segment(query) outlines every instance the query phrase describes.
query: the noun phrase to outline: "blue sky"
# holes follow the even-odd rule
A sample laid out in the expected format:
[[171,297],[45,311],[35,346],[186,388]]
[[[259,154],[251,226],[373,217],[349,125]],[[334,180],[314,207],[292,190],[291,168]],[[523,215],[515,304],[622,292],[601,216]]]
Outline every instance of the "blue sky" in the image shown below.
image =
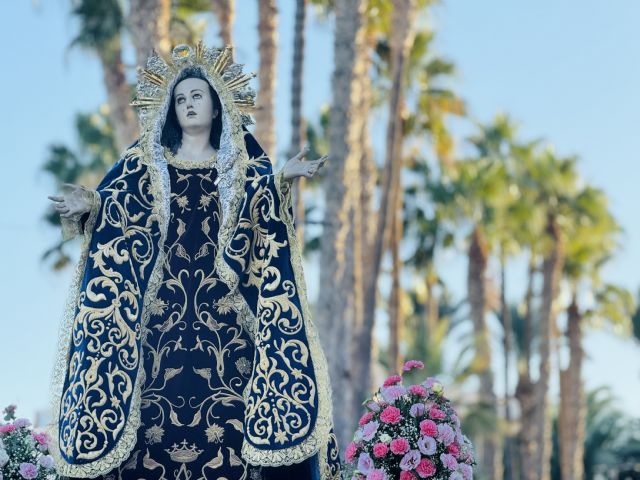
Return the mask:
[[[604,189],[611,200],[611,207],[625,231],[622,251],[606,269],[606,279],[636,291],[640,285],[640,224],[637,220],[640,191],[635,184],[638,174],[640,87],[640,4],[632,0],[610,2],[542,0],[535,2],[448,0],[434,10],[431,22],[438,31],[436,45],[439,54],[455,61],[459,71],[451,86],[467,100],[472,118],[488,122],[499,110],[509,113],[520,125],[523,138],[544,137],[554,144],[559,154],[581,156],[580,169],[586,181]],[[51,180],[39,171],[51,143],[75,144],[73,123],[75,112],[95,110],[105,99],[99,62],[87,52],[66,50],[77,28],[68,15],[70,2],[59,0],[47,2],[5,2],[0,20],[4,67],[0,82],[4,115],[0,132],[6,176],[0,195],[0,301],[3,306],[0,357],[0,404],[18,403],[20,415],[31,416],[48,405],[48,381],[60,317],[71,272],[53,273],[40,260],[41,253],[60,236],[40,220],[53,186]],[[606,332],[588,333],[584,344],[588,356],[584,373],[588,387],[610,385],[626,411],[640,417],[640,346]],[[313,120],[330,97],[333,40],[331,23],[319,23],[310,16],[305,71],[305,115]],[[279,151],[285,151],[289,136],[289,82],[292,52],[293,2],[281,1],[278,80],[276,104]],[[251,71],[257,71],[256,2],[241,0],[235,30],[237,59]],[[461,294],[464,290],[464,260],[453,252],[442,258],[440,267],[453,291]],[[522,290],[523,273],[514,266],[508,292],[515,297]],[[317,290],[317,269],[310,263],[306,274],[312,297]],[[456,122],[454,127],[460,138],[472,131],[469,122]],[[212,30],[204,40],[210,44],[218,42]],[[499,345],[498,328],[494,340]]]

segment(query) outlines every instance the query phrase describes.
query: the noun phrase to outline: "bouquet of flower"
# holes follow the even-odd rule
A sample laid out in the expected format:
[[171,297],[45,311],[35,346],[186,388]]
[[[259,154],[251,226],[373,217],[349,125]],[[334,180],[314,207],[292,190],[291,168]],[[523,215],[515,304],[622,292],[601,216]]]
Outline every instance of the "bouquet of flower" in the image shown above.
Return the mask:
[[4,421],[9,423],[0,423],[0,480],[18,480],[31,479],[42,480],[46,479],[51,480],[58,478],[55,470],[53,458],[48,454],[48,435],[44,432],[37,432],[30,429],[31,423],[28,419],[21,418],[15,419],[15,405],[11,405],[4,409]]
[[[388,377],[373,397],[365,402],[367,411],[360,419],[353,441],[346,447],[345,458],[348,466],[356,467],[351,480],[415,480],[426,478],[441,480],[472,480],[475,463],[472,444],[461,431],[459,419],[449,401],[443,394],[443,385],[434,378],[429,378],[422,383],[405,387],[399,374]],[[403,371],[407,372],[425,367],[421,361],[411,360],[404,364]]]

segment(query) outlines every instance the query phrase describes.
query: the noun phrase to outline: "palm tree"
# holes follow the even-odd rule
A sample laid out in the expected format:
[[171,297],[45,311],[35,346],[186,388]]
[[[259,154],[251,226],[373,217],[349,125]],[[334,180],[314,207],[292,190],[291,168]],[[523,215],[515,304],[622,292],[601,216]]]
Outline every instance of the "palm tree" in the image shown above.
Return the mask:
[[233,38],[232,34],[235,12],[235,0],[211,0],[212,8],[218,20],[221,39],[225,45],[229,45],[233,44]]
[[171,49],[170,34],[170,26],[172,14],[172,0],[130,0],[128,19],[129,30],[136,54],[136,64],[142,67],[146,65],[147,59],[153,50],[163,54],[169,54]]
[[320,335],[328,358],[335,404],[341,405],[341,409],[336,409],[336,433],[339,445],[345,445],[351,435],[355,415],[353,411],[352,386],[355,380],[352,375],[351,364],[351,342],[354,320],[348,309],[347,299],[354,293],[352,272],[346,270],[346,266],[354,264],[347,257],[355,253],[345,247],[349,229],[349,211],[358,192],[356,183],[351,181],[358,170],[358,160],[361,154],[359,142],[360,124],[364,120],[357,115],[358,96],[357,81],[364,64],[359,46],[364,39],[364,17],[366,1],[360,0],[337,0],[335,12],[334,67],[332,82],[333,95],[329,131],[333,167],[326,169],[324,180],[324,187],[326,203],[323,236],[320,258],[320,284],[327,287],[320,289],[317,311],[323,313],[318,319]]
[[[299,150],[302,145],[305,127],[302,117],[303,68],[304,62],[305,30],[306,6],[306,0],[296,0],[294,31],[293,57],[292,78],[291,111],[291,137],[288,155],[290,157],[294,156]],[[304,177],[299,177],[294,183],[294,209],[296,213],[297,223],[297,234],[301,243],[304,243],[304,203],[302,194],[306,182]]]
[[125,78],[125,68],[122,58],[121,36],[124,25],[124,17],[118,0],[106,0],[102,2],[96,2],[88,0],[81,0],[73,7],[72,14],[79,20],[80,29],[78,34],[71,43],[70,47],[78,46],[96,53],[101,63],[104,82],[107,93],[107,103],[109,107],[109,116],[114,127],[114,132],[117,148],[121,151],[135,139],[137,132],[137,122],[133,111],[129,105],[132,95],[132,91]]
[[264,149],[270,156],[274,163],[277,159],[275,148],[276,144],[275,133],[275,114],[274,110],[276,77],[277,43],[277,27],[278,13],[276,0],[260,0],[258,4],[259,8],[259,17],[258,26],[260,63],[258,76],[259,82],[259,88],[257,96],[258,102],[258,108],[255,113],[256,127],[255,134]]

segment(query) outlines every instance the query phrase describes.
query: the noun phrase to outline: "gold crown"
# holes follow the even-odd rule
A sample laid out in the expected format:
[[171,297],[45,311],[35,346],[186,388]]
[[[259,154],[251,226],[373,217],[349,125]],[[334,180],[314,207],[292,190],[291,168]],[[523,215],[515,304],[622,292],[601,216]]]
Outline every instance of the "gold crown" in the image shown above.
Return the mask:
[[232,59],[232,46],[227,45],[222,49],[205,47],[201,40],[193,48],[184,44],[176,46],[168,59],[154,51],[148,60],[145,68],[138,68],[138,81],[136,91],[136,97],[130,104],[137,107],[143,129],[166,104],[181,71],[188,67],[198,67],[210,82],[221,100],[227,105],[233,105],[237,110],[242,123],[246,125],[254,123],[249,113],[255,106],[255,92],[249,85],[250,80],[256,77],[255,73],[242,73],[243,65],[234,63]]

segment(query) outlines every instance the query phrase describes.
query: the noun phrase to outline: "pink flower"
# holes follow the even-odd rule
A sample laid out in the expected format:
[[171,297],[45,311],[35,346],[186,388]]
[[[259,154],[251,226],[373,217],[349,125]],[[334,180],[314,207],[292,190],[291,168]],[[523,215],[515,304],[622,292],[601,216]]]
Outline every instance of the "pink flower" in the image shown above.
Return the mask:
[[416,468],[416,471],[421,478],[427,478],[433,476],[436,472],[436,468],[433,462],[428,459],[423,458],[420,462]]
[[19,471],[22,477],[26,479],[35,479],[38,475],[38,467],[31,463],[24,462],[19,465]]
[[382,469],[372,469],[367,475],[366,480],[386,480],[387,477]]
[[420,430],[421,434],[426,436],[435,437],[438,433],[438,429],[436,423],[431,420],[426,419],[420,422]]
[[32,437],[41,445],[47,445],[48,443],[49,438],[47,433],[45,432],[32,432]]
[[354,460],[357,452],[358,447],[354,442],[350,442],[352,443],[349,443],[345,451],[345,458],[347,462],[350,462]]
[[0,425],[0,434],[10,433],[16,430],[16,429],[15,425],[11,424],[7,424],[3,425]]
[[374,416],[374,413],[372,412],[367,412],[360,418],[359,422],[359,426],[364,426],[364,425],[372,420]]
[[411,385],[409,388],[409,393],[422,397],[426,397],[427,395],[427,391],[425,387],[421,385]]
[[451,443],[448,447],[448,453],[449,453],[457,457],[459,455],[460,451],[458,444],[454,442],[455,443]]
[[424,363],[418,360],[410,360],[406,362],[405,363],[403,367],[403,371],[406,372],[410,371],[414,369],[423,369],[424,367]]
[[385,423],[390,424],[395,424],[400,422],[402,417],[401,416],[401,410],[393,406],[387,406],[382,412],[380,416],[380,420]]
[[400,383],[402,379],[399,375],[392,375],[385,380],[383,384],[384,387],[388,387],[395,384]]
[[413,473],[405,471],[401,471],[400,475],[399,480],[416,480],[415,474],[414,476]]
[[450,470],[454,470],[458,468],[458,463],[454,456],[449,454],[444,454],[444,453],[440,455],[440,459],[443,465]]
[[444,419],[446,418],[446,414],[441,410],[436,407],[432,407],[429,411],[428,415],[433,419]]
[[376,458],[380,458],[385,456],[388,452],[389,451],[389,447],[384,443],[376,443],[373,447],[373,454]]
[[403,454],[409,451],[409,442],[404,438],[400,437],[395,439],[391,441],[390,445],[391,451],[395,454],[400,455],[398,454]]

